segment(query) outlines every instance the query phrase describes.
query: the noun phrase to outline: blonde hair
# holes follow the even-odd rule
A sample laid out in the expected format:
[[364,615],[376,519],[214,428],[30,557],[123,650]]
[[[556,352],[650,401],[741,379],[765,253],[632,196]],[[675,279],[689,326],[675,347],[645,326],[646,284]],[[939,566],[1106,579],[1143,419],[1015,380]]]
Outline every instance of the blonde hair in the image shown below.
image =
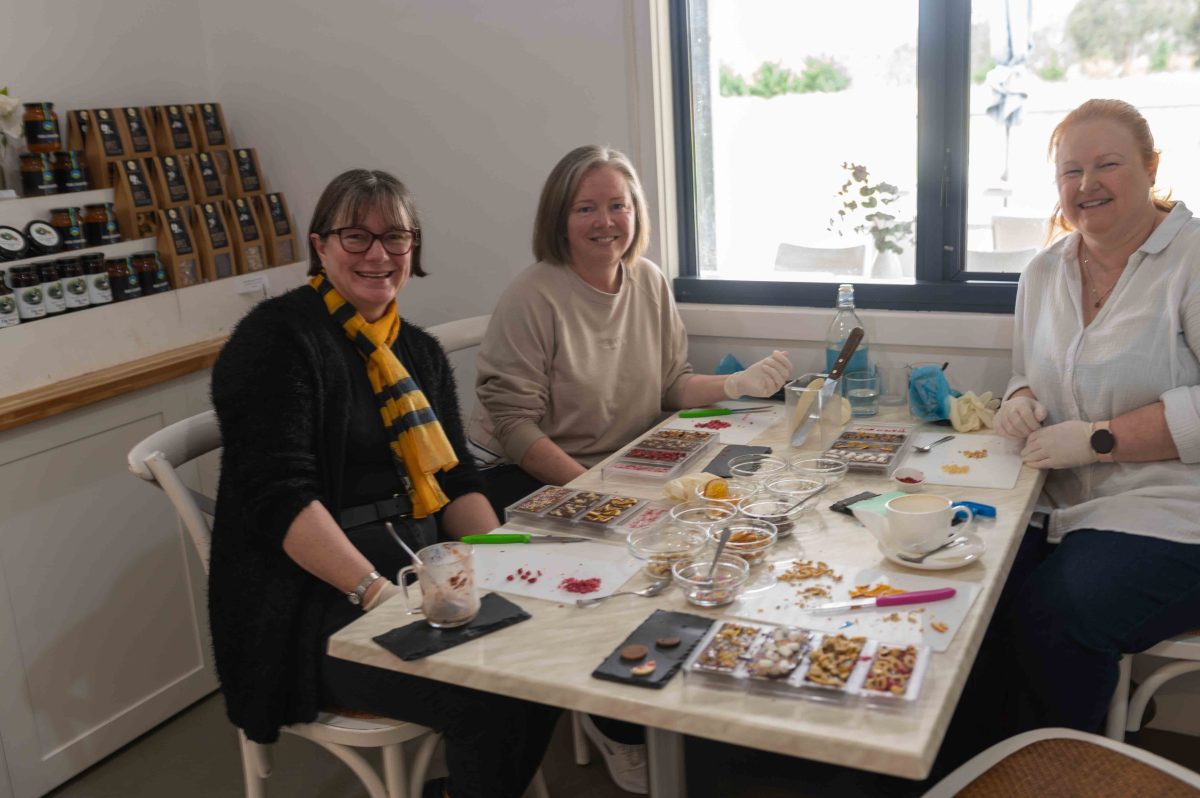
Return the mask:
[[[1047,153],[1050,160],[1054,160],[1062,140],[1068,129],[1077,124],[1098,120],[1112,121],[1125,127],[1133,136],[1142,160],[1142,164],[1156,171],[1159,163],[1160,152],[1155,148],[1154,139],[1147,121],[1137,108],[1125,101],[1113,99],[1090,99],[1071,111],[1054,129],[1050,138]],[[1073,228],[1063,215],[1061,202],[1057,202],[1050,218],[1048,243],[1064,233],[1071,232]],[[1170,211],[1174,204],[1167,195],[1161,194],[1153,188],[1151,195],[1155,209]]]
[[637,261],[649,246],[649,219],[643,190],[635,169],[626,155],[608,146],[586,145],[570,151],[553,168],[542,190],[536,215],[532,241],[533,253],[536,260],[559,265],[567,265],[570,259],[566,230],[569,208],[584,178],[593,169],[605,166],[613,168],[624,177],[633,201],[635,225],[633,238],[622,258],[627,262]]

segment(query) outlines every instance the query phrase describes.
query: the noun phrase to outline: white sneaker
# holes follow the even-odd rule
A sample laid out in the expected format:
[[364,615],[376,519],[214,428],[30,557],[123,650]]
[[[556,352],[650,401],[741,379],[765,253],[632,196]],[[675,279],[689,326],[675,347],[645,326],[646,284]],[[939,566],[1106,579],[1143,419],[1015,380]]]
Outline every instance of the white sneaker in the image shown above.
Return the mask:
[[588,738],[597,746],[603,757],[607,768],[614,783],[625,791],[638,794],[648,794],[648,783],[645,745],[629,745],[616,742],[608,738],[597,728],[589,715],[582,712],[581,726]]

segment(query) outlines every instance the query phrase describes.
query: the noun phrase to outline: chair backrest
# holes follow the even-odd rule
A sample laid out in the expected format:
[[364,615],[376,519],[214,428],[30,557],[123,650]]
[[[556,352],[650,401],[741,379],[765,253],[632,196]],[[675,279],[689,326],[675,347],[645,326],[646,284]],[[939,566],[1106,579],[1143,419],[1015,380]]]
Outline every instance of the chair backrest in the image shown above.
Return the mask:
[[426,331],[437,338],[446,352],[451,353],[479,345],[486,331],[490,318],[490,314],[457,320],[429,327]]
[[862,244],[843,247],[830,248],[812,247],[783,243],[779,243],[774,266],[776,271],[817,272],[824,272],[837,274],[864,275],[866,255],[866,246]]
[[185,526],[206,572],[208,568],[211,537],[210,517],[215,511],[215,502],[212,498],[193,490],[184,484],[176,469],[202,455],[220,448],[221,438],[216,413],[211,410],[175,423],[153,433],[131,449],[127,458],[130,471],[135,475],[155,484],[165,492]]
[[985,272],[1022,273],[1038,250],[1031,247],[1017,250],[991,251],[985,251],[967,250],[966,266],[970,271]]
[[995,250],[1018,250],[1028,248],[1040,249],[1046,245],[1049,221],[1044,217],[1004,216],[997,215],[992,217],[993,245]]

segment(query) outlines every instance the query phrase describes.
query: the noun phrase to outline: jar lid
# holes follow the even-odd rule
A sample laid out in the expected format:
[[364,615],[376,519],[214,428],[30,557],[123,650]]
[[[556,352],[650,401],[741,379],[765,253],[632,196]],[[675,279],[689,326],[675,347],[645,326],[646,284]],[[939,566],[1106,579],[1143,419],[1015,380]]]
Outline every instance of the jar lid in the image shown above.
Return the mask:
[[26,238],[21,231],[15,228],[6,226],[0,226],[0,257],[9,260],[15,260],[23,257],[28,247]]
[[113,204],[105,202],[106,203],[94,203],[86,204],[83,206],[85,210],[97,209],[106,210]]
[[40,152],[26,152],[20,154],[19,157],[22,161],[29,159],[36,159],[40,161],[45,162],[48,153]]
[[26,226],[25,233],[35,254],[50,254],[58,251],[62,244],[62,238],[59,232],[49,224],[40,220],[33,220]]
[[50,102],[26,102],[22,104],[25,108],[48,107],[53,107],[54,104]]

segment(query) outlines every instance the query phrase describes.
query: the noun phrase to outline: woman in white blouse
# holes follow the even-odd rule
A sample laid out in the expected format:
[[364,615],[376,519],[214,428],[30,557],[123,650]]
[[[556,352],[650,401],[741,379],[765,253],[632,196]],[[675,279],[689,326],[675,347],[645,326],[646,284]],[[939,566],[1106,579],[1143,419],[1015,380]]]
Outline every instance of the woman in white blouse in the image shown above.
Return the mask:
[[1050,143],[1059,195],[1054,225],[1069,232],[1035,257],[1020,280],[1014,320],[1013,375],[996,421],[999,433],[1025,441],[1021,456],[1027,465],[1048,471],[1043,500],[1051,508],[1048,526],[1026,535],[998,611],[996,630],[1006,635],[1006,659],[1018,682],[1007,709],[1010,731],[1045,725],[1100,731],[1116,680],[1119,657],[1200,625],[1200,223],[1183,204],[1157,196],[1154,186],[1159,159],[1147,122],[1133,106],[1117,100],[1090,100],[1068,114],[1053,132]]

